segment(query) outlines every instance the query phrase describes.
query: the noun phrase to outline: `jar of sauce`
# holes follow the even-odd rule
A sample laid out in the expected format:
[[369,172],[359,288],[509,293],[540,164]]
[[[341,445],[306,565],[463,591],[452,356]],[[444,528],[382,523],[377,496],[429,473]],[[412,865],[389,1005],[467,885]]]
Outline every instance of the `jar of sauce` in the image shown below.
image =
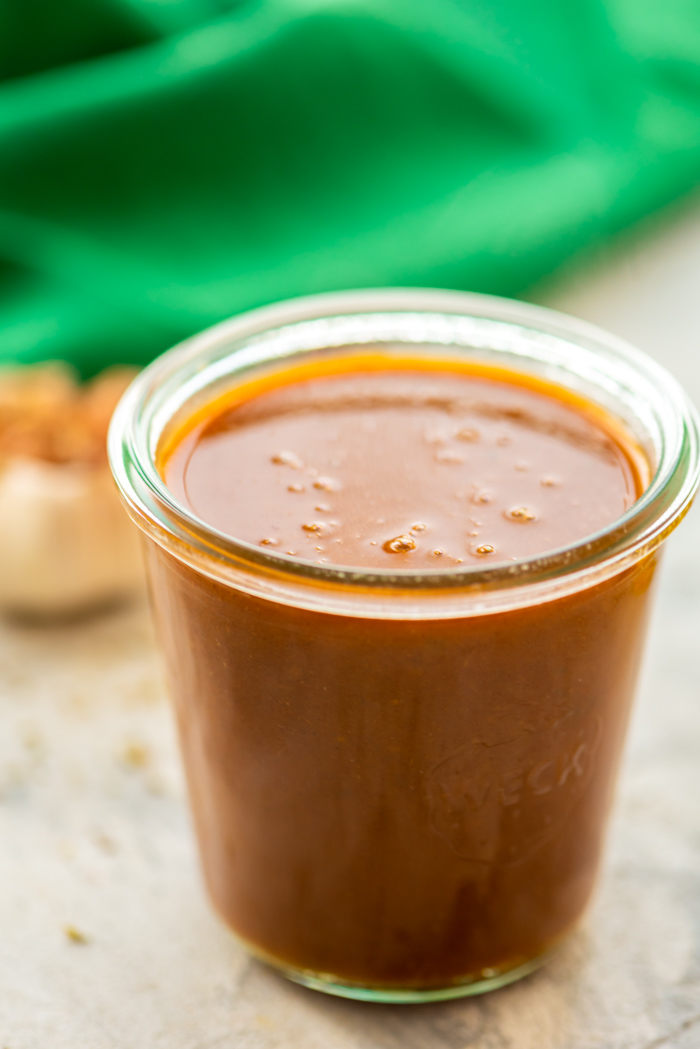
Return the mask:
[[205,875],[214,906],[250,951],[307,986],[351,997],[398,1002],[448,998],[499,987],[533,970],[577,923],[592,891],[639,662],[660,545],[688,509],[698,481],[698,436],[694,413],[676,382],[654,362],[596,329],[542,309],[482,296],[426,291],[378,291],[327,295],[262,309],[218,326],[164,355],[139,376],[117,410],[110,436],[111,463],[126,506],[145,536],[154,610],[174,701]]

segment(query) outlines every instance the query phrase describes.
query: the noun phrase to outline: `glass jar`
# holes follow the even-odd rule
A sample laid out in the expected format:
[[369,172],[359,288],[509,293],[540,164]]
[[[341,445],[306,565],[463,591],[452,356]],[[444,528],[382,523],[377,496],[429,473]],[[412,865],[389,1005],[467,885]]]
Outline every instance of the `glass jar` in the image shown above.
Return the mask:
[[[594,884],[642,646],[659,547],[688,509],[698,482],[698,433],[694,413],[678,384],[651,359],[587,324],[543,309],[486,296],[423,290],[383,290],[340,293],[282,303],[222,323],[163,355],[136,379],[116,411],[110,434],[110,459],[126,508],[144,534],[154,611],[172,693],[207,885],[216,909],[249,950],[298,982],[331,993],[377,1001],[404,1002],[448,998],[497,988],[532,971],[579,921]],[[495,365],[561,386],[597,405],[628,429],[650,466],[651,483],[624,516],[582,541],[517,562],[430,570],[371,570],[323,565],[239,541],[207,525],[171,495],[156,468],[158,450],[170,434],[227,389],[256,376],[370,346],[384,356]]]

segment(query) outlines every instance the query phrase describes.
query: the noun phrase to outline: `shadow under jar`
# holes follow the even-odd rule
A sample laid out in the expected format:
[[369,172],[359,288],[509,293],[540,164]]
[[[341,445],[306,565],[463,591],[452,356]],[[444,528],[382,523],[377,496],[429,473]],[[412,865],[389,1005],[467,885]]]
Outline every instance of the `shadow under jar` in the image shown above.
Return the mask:
[[[392,290],[342,293],[282,303],[223,323],[167,353],[139,376],[121,403],[109,434],[111,463],[127,508],[145,535],[153,605],[175,707],[206,880],[217,911],[250,950],[302,984],[333,993],[379,1001],[423,1001],[481,992],[510,982],[535,968],[578,921],[592,891],[639,662],[659,546],[687,511],[698,482],[698,441],[694,413],[676,382],[651,360],[597,329],[549,311],[489,297],[445,292]],[[274,388],[282,374],[326,375],[371,359],[386,369],[491,376],[586,408],[622,436],[637,485],[628,510],[576,541],[509,560],[458,559],[413,567],[408,562],[343,565],[316,560],[308,544],[296,550],[231,534],[196,513],[177,484],[166,485],[168,456],[242,391]]]

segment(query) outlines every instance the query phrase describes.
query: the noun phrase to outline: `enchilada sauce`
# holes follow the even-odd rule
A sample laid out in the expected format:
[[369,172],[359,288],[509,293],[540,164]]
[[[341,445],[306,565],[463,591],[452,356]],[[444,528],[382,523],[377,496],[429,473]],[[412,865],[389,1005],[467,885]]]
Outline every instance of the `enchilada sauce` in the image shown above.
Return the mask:
[[[576,593],[503,612],[438,619],[376,619],[298,608],[243,593],[199,574],[150,543],[154,605],[167,655],[207,883],[220,914],[253,950],[277,964],[368,987],[428,988],[490,978],[538,957],[575,924],[591,891],[638,662],[654,563],[651,558]],[[645,461],[625,434],[596,407],[536,380],[491,369],[364,358],[277,374],[240,387],[201,410],[164,446],[159,467],[172,492],[208,525],[257,547],[330,566],[425,570],[518,561],[564,546],[604,528],[631,506],[647,482]]]

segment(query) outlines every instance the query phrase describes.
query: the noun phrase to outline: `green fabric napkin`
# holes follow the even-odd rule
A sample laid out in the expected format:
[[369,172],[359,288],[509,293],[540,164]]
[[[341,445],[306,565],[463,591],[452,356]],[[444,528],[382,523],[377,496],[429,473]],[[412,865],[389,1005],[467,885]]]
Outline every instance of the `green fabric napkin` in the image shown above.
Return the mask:
[[700,168],[700,5],[684,0],[335,0],[72,0],[2,0],[0,15],[0,359],[68,358],[86,375],[113,361],[143,363],[167,346],[227,315],[277,299],[345,287],[400,285],[441,286],[515,295],[581,248],[605,237],[694,185]]

